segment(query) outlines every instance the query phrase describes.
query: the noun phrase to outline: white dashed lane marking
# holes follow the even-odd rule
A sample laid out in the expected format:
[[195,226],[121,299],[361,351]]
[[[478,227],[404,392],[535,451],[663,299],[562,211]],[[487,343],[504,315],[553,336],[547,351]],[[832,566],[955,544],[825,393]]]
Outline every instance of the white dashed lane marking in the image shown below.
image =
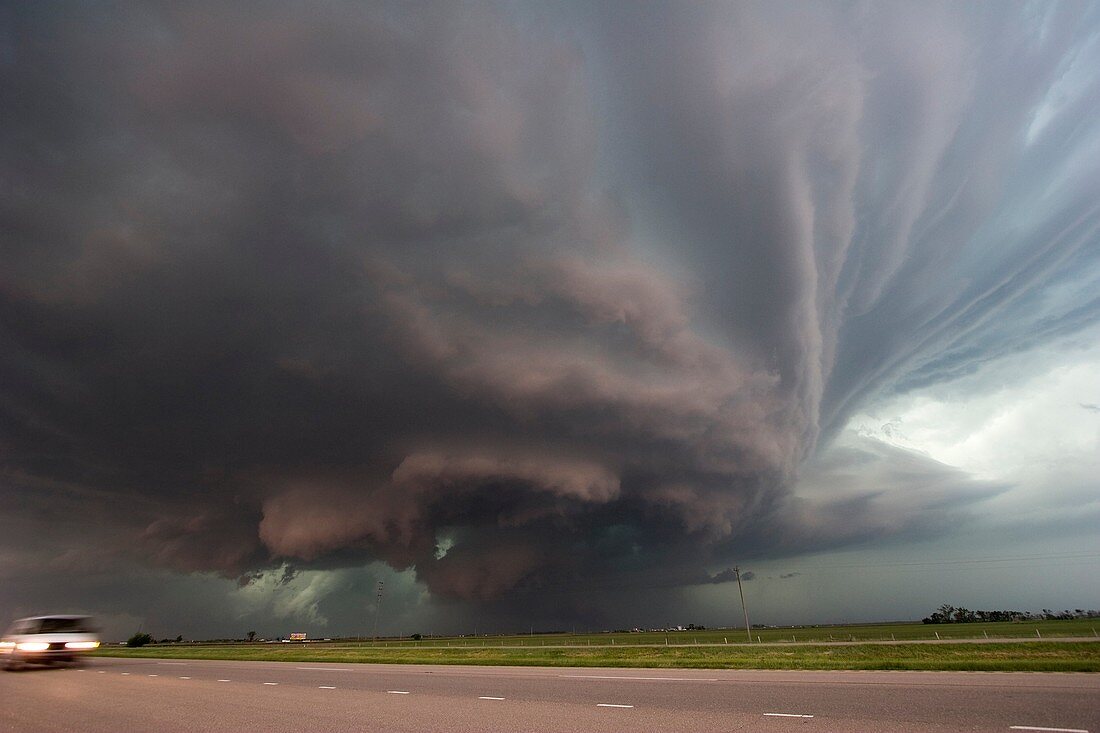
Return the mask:
[[387,690],[388,695],[389,694],[397,694],[406,695],[411,693],[409,691],[393,690]]
[[500,701],[505,699],[504,697],[484,696],[478,696],[480,697],[477,699],[486,700]]
[[180,676],[179,679],[188,680],[192,678],[188,676]]
[[217,682],[226,683],[226,682],[230,682],[232,680],[226,679],[218,679]]
[[765,716],[776,717],[799,718],[811,718],[815,717],[811,714],[799,714],[783,713],[767,712],[762,714]]
[[274,682],[264,682],[261,684],[269,686],[275,686],[279,684],[275,682]]
[[635,706],[631,705],[619,704],[615,704],[599,703],[596,707],[621,708],[632,708]]
[[319,686],[318,689],[336,689],[336,687],[334,686]]
[[561,678],[580,679],[617,680],[640,681],[680,681],[703,682],[716,682],[718,678],[695,678],[673,677],[644,676],[596,675],[564,675],[557,675]]

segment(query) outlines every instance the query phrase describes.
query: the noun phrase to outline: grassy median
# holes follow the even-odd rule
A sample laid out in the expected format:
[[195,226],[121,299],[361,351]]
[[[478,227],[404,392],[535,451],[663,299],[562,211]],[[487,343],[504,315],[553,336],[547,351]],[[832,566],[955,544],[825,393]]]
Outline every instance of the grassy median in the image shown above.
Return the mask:
[[137,648],[107,647],[100,650],[99,655],[138,658],[174,658],[300,662],[450,664],[629,667],[830,670],[936,670],[1100,672],[1100,642],[1020,642],[919,644],[903,643],[885,645],[875,644],[760,646],[741,645],[715,646],[515,647],[470,646],[464,647],[371,647],[368,642],[362,646],[351,644],[266,644],[166,645]]

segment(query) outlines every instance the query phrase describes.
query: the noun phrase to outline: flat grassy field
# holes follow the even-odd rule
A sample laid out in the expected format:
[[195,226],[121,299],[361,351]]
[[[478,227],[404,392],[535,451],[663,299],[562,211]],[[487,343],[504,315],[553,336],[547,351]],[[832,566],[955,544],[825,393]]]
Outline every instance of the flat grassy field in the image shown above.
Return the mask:
[[[1038,641],[1038,637],[1095,637],[1087,620],[1016,624],[976,624],[932,626],[917,624],[895,624],[752,630],[761,641],[748,645],[744,629],[677,632],[661,633],[547,634],[541,635],[426,638],[421,640],[341,641],[302,643],[165,644],[134,648],[107,646],[97,651],[98,655],[141,658],[156,657],[303,662],[468,664],[559,666],[602,666],[672,668],[934,670],[1100,672],[1100,638],[1095,641]],[[917,640],[934,640],[936,630],[944,640],[969,638],[984,642],[908,643]]]
[[[1039,621],[1023,623],[982,623],[929,625],[918,623],[897,623],[787,627],[777,628],[753,628],[751,634],[753,643],[805,643],[847,641],[895,641],[949,639],[1006,639],[1072,637],[1100,637],[1100,619],[1076,619],[1063,621]],[[492,636],[423,638],[417,645],[470,645],[474,644],[516,646],[683,645],[748,643],[748,637],[743,627],[738,628],[659,632],[626,632],[531,634]],[[396,647],[415,644],[409,639],[387,639],[378,643]]]

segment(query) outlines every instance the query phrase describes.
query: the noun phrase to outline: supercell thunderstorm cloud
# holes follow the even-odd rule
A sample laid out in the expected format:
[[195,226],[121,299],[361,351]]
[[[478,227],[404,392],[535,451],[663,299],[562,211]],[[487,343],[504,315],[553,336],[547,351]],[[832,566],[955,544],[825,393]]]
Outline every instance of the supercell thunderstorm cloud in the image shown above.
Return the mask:
[[[81,579],[84,606],[110,616],[122,574],[158,579],[225,578],[231,595],[311,577],[282,614],[322,624],[323,598],[339,595],[339,572],[371,566],[404,573],[429,603],[484,608],[507,620],[564,587],[674,588],[728,581],[731,564],[947,535],[980,516],[1039,510],[1008,501],[1018,480],[947,458],[870,418],[911,395],[943,394],[1030,354],[1037,379],[1064,353],[1089,353],[1100,313],[1100,7],[1088,4],[518,3],[71,3],[6,3],[0,13],[0,581],[33,597],[37,572]],[[1097,449],[1095,388],[1066,397]],[[546,619],[598,618],[601,610],[557,594]],[[1097,516],[1096,483],[1077,476],[1079,493],[1061,501]],[[4,613],[49,601],[4,596]]]

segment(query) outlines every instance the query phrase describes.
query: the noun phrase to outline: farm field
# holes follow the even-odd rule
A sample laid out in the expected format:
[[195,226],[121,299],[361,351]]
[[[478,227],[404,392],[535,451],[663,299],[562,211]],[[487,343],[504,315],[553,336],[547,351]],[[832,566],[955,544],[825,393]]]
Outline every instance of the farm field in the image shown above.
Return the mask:
[[1088,618],[1069,621],[943,625],[899,624],[753,629],[754,643],[747,643],[744,628],[697,631],[578,634],[546,634],[408,639],[351,640],[299,643],[186,643],[156,644],[138,648],[106,646],[96,653],[105,656],[317,662],[468,664],[563,666],[677,667],[767,669],[867,669],[1100,672],[1100,640]]

